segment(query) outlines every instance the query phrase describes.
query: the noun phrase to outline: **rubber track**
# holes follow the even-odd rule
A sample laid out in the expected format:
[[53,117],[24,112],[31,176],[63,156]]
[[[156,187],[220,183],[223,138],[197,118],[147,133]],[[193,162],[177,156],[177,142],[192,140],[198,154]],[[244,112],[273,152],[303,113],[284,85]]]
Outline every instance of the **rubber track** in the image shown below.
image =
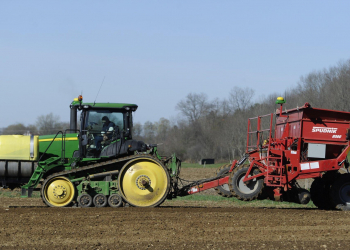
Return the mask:
[[[45,184],[46,181],[50,179],[55,177],[68,175],[68,174],[80,172],[96,168],[103,166],[105,166],[116,163],[121,162],[126,162],[133,159],[142,158],[148,158],[160,162],[164,165],[159,159],[153,156],[149,155],[145,155],[139,154],[141,155],[133,155],[120,158],[102,162],[98,163],[97,163],[83,167],[78,167],[74,169],[70,170],[67,170],[55,173],[50,175],[46,177],[42,183]],[[46,205],[48,205],[44,200],[42,196],[44,185],[43,184],[40,191],[40,195],[42,202]]]
[[79,167],[71,170],[67,170],[55,173],[48,176],[44,179],[50,179],[53,177],[62,176],[73,173],[81,172],[87,170],[93,169],[98,167],[105,166],[115,163],[132,160],[132,159],[143,158],[148,158],[159,162],[161,161],[157,158],[153,156],[147,155],[131,155],[133,156],[129,156],[111,160],[98,163],[97,163],[83,167]]

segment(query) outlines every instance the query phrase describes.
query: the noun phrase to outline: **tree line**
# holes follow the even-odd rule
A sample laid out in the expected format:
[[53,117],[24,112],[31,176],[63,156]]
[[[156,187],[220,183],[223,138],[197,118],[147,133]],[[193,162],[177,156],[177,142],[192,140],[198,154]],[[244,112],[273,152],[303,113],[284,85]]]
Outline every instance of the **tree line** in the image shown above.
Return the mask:
[[[163,154],[168,155],[174,152],[183,160],[194,162],[204,158],[212,158],[225,161],[240,158],[245,151],[247,140],[247,124],[248,118],[274,113],[279,106],[275,104],[277,96],[283,96],[287,102],[283,107],[289,109],[303,106],[307,101],[313,107],[345,111],[350,111],[350,103],[348,99],[350,95],[350,59],[327,69],[315,71],[301,77],[296,86],[284,91],[272,93],[258,101],[253,102],[255,91],[250,88],[234,87],[225,98],[211,100],[203,93],[190,93],[176,105],[176,109],[181,113],[181,118],[174,121],[163,118],[153,123],[148,121],[143,124],[135,123],[135,130],[137,138],[149,143],[163,143],[158,147]],[[264,128],[269,128],[265,119]],[[252,130],[256,128],[256,124],[252,124]]]
[[22,123],[16,123],[8,126],[4,128],[0,131],[0,134],[5,135],[30,135],[28,134],[40,135],[55,134],[59,131],[63,131],[68,128],[69,128],[69,122],[61,122],[59,116],[52,114],[54,113],[48,113],[50,114],[38,116],[35,124],[25,125]]
[[[179,158],[186,161],[193,162],[203,158],[214,158],[218,161],[226,161],[240,158],[245,151],[247,138],[247,124],[248,118],[254,117],[275,112],[278,107],[275,103],[277,96],[283,96],[287,102],[284,107],[288,109],[303,106],[306,101],[313,107],[346,111],[350,111],[350,103],[347,98],[350,94],[350,59],[327,69],[312,72],[300,78],[296,86],[281,92],[272,93],[254,102],[255,91],[251,88],[234,87],[229,91],[228,96],[210,100],[205,93],[190,93],[176,104],[176,109],[181,117],[174,119],[161,118],[156,122],[135,123],[133,129],[134,138],[150,144],[158,143],[161,154],[168,155],[176,153]],[[11,125],[2,129],[2,134],[23,134],[27,133],[36,134],[54,134],[69,127],[69,122],[60,122],[59,117],[51,114],[39,116],[35,124],[26,126],[21,123]]]

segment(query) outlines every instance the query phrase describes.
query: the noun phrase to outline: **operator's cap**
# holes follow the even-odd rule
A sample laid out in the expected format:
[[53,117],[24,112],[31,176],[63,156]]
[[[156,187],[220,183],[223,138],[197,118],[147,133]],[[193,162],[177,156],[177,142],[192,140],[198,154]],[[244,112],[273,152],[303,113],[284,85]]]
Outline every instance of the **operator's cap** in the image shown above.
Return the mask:
[[109,121],[109,118],[106,116],[104,116],[104,118],[103,116],[101,120],[104,121]]

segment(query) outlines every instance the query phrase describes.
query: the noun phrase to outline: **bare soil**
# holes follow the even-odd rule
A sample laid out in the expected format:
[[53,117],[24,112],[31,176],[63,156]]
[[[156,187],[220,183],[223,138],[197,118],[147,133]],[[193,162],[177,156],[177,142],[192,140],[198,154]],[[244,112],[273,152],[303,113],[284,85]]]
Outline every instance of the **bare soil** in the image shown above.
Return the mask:
[[163,207],[155,208],[100,208],[43,208],[18,208],[0,209],[0,249],[7,249],[130,249],[143,248],[162,249],[347,249],[350,242],[349,235],[350,212],[292,209],[230,208]]
[[[325,211],[314,209],[304,209],[296,208],[290,209],[238,207],[232,202],[195,202],[187,206],[182,202],[170,201],[157,208],[134,208],[130,207],[118,208],[46,208],[39,199],[0,197],[0,249],[137,249],[143,249],[147,248],[156,249],[347,249],[350,242],[350,212],[336,211]],[[183,169],[183,178],[188,177],[195,179],[210,177],[215,173],[215,169]]]

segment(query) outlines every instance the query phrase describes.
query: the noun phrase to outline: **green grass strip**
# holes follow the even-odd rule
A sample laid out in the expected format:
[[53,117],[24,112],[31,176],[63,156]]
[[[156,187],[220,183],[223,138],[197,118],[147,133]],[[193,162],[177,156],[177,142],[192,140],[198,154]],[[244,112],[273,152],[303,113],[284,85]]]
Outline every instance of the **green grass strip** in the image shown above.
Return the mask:
[[308,204],[304,205],[291,202],[281,202],[269,200],[263,200],[243,201],[236,199],[238,198],[230,197],[232,198],[223,197],[219,195],[188,195],[190,196],[181,197],[177,197],[177,198],[172,200],[171,202],[182,201],[206,201],[217,202],[219,207],[220,206],[220,202],[232,202],[236,205],[254,207],[280,207],[301,208],[316,208],[316,207],[311,200]]
[[182,168],[218,168],[223,165],[230,164],[228,163],[221,163],[211,164],[201,165],[197,163],[188,163],[182,162],[181,165]]
[[[0,197],[17,198],[21,197],[21,191],[18,189],[13,190],[7,189],[0,189]],[[34,191],[31,198],[40,198],[40,192],[38,191]]]

